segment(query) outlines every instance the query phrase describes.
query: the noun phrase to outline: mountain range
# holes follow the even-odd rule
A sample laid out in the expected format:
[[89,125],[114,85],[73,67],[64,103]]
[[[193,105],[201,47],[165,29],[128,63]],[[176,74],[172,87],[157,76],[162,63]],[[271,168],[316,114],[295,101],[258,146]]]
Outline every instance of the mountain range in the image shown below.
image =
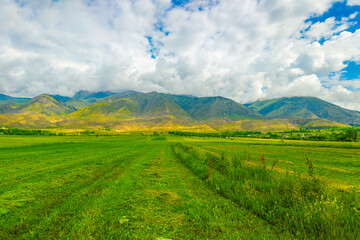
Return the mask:
[[12,127],[35,128],[92,129],[110,128],[120,131],[145,131],[164,130],[204,131],[211,132],[230,130],[257,130],[264,131],[273,130],[294,129],[302,127],[341,126],[360,125],[360,112],[348,110],[314,97],[296,97],[265,100],[243,105],[228,98],[220,97],[199,97],[184,95],[176,95],[153,92],[147,93],[128,91],[117,93],[107,91],[99,92],[79,91],[72,97],[43,94],[31,99],[13,97],[0,94],[0,126]]
[[259,101],[250,104],[246,104],[246,106],[269,118],[287,118],[291,119],[295,118],[312,119],[316,119],[320,118],[341,123],[349,124],[354,125],[360,125],[360,112],[356,111],[347,110],[338,106],[315,97],[283,97],[274,99]]

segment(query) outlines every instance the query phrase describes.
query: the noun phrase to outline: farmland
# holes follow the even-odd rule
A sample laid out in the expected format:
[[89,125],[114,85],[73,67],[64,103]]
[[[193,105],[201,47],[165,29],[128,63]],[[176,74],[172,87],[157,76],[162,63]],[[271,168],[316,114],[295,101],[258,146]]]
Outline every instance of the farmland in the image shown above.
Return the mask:
[[[236,138],[230,139],[165,136],[129,136],[0,136],[0,239],[66,239],[71,238],[100,239],[237,239],[241,238],[252,239],[327,238],[331,237],[356,238],[360,235],[358,221],[360,206],[359,199],[360,143],[265,140]],[[310,205],[313,209],[314,215],[307,210]],[[313,163],[313,173],[309,168]]]

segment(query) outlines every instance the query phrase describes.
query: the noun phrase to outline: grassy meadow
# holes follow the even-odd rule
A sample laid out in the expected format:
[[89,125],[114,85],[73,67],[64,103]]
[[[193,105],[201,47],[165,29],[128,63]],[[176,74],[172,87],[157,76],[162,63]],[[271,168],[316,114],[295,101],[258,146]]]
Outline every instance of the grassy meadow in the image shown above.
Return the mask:
[[248,139],[230,139],[165,136],[5,136],[0,135],[0,239],[319,239],[355,239],[360,237],[360,202],[359,195],[360,143],[313,142]]

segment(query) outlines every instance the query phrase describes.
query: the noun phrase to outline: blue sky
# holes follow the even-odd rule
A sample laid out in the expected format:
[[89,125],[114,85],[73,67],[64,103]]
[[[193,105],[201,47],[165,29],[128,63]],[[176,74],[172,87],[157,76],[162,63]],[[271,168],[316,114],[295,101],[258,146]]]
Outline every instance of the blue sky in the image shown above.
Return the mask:
[[[313,24],[317,22],[323,22],[327,19],[331,17],[335,17],[335,20],[340,21],[342,18],[346,18],[355,13],[360,12],[360,6],[348,6],[346,1],[341,2],[335,2],[331,8],[320,16],[315,16],[308,19],[307,21]],[[360,62],[348,60],[344,63],[348,66],[342,70],[341,75],[341,79],[342,81],[358,79],[360,78]],[[360,15],[358,14],[352,19],[347,22],[351,23],[349,27],[343,31],[347,31],[353,33],[360,28]],[[319,42],[322,44],[327,40],[323,37]],[[338,33],[336,35],[340,34],[342,31]]]
[[183,6],[190,1],[186,0],[172,0],[172,3],[174,7],[181,6]]
[[360,63],[358,62],[350,61],[348,62],[344,62],[348,65],[347,67],[343,69],[342,74],[342,79],[343,81],[350,80],[359,79],[360,77]]
[[[340,22],[343,18],[347,18],[353,14],[360,12],[360,6],[351,6],[347,5],[347,1],[341,2],[335,2],[329,10],[320,15],[311,17],[306,21],[312,24],[319,22],[325,22],[329,18],[334,17],[336,21]],[[355,60],[354,62],[350,59],[343,63],[347,66],[341,70],[339,80],[342,81],[355,80],[360,78],[360,62]],[[345,31],[353,33],[360,28],[360,16],[358,13],[354,18],[349,20],[349,27],[329,37],[341,34],[341,32]],[[348,85],[344,88],[354,91],[359,90],[359,87],[355,87]],[[319,43],[323,44],[328,39],[322,38]]]
[[0,92],[8,95],[32,97],[42,93],[60,94],[70,96],[79,90],[97,91],[102,90],[120,91],[130,89],[141,91],[154,91],[202,96],[222,95],[243,103],[265,98],[288,96],[315,96],[347,108],[360,110],[360,0],[335,1],[331,0],[191,0],[90,0],[4,0],[0,12],[0,20],[3,24],[0,30]]

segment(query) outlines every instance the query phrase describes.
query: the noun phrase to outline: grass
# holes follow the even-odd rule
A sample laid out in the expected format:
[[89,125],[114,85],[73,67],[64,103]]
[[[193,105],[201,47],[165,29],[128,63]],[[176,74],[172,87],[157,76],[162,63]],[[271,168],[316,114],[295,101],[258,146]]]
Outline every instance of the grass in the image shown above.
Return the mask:
[[197,149],[214,154],[228,153],[246,155],[248,164],[258,164],[259,154],[264,154],[272,161],[279,159],[277,164],[275,170],[282,173],[287,172],[306,174],[308,170],[305,159],[305,153],[312,159],[315,167],[315,173],[323,182],[343,190],[347,190],[360,186],[360,143],[323,142],[299,141],[289,141],[253,139],[221,139],[223,140],[215,139],[191,138],[183,139],[173,138]]
[[360,211],[360,196],[354,191],[350,193],[344,193],[325,187],[314,174],[314,167],[311,159],[306,154],[306,162],[308,170],[308,177],[303,177],[287,174],[279,174],[272,170],[278,161],[274,161],[270,169],[267,166],[268,160],[265,156],[260,154],[260,160],[258,165],[254,166],[245,163],[247,156],[241,156],[230,154],[215,155],[201,151],[180,143],[172,144],[173,151],[179,159],[215,191],[243,207],[252,211],[259,217],[276,226],[281,231],[289,231],[297,238],[306,239],[310,238],[323,239],[357,239],[360,235],[359,227]]
[[118,136],[0,136],[0,239],[233,239],[243,239],[342,238],[355,239],[359,237],[359,193],[351,190],[359,186],[358,170],[360,145],[354,145],[320,142],[307,142],[245,139],[187,138],[168,136]]
[[277,233],[267,222],[212,190],[185,166],[175,158],[166,140],[162,138],[156,140],[152,137],[86,137],[82,136],[70,137],[29,137],[1,136],[0,161],[0,239],[152,239],[168,238],[173,239],[216,239],[221,238],[236,239],[247,238],[254,239],[265,238],[292,237],[287,233]]

